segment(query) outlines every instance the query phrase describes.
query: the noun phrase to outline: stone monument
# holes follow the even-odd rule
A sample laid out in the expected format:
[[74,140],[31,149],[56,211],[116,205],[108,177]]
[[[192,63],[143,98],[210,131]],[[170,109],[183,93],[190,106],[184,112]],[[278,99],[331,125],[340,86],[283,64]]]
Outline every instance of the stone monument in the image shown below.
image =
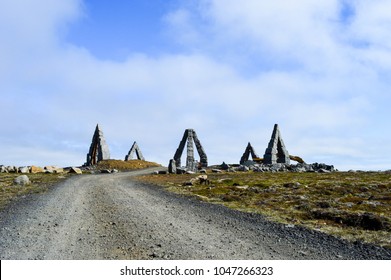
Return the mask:
[[289,154],[286,148],[282,139],[281,134],[279,130],[278,124],[275,124],[274,127],[270,142],[269,142],[268,146],[265,151],[265,153],[263,159],[263,163],[266,164],[274,164],[279,163],[290,164],[290,159]]
[[200,163],[201,167],[208,167],[207,156],[200,142],[196,133],[193,129],[186,129],[184,133],[183,137],[176,152],[174,156],[174,160],[177,167],[181,167],[181,157],[185,146],[187,143],[187,152],[186,165],[186,169],[190,171],[197,171],[198,165],[194,158],[194,150],[193,141],[195,145],[198,153],[200,157]]
[[99,161],[103,160],[110,159],[110,155],[108,146],[104,138],[103,133],[99,127],[98,123],[97,125],[92,139],[92,141],[87,158],[86,165],[88,166],[97,164]]
[[254,149],[250,143],[251,142],[249,142],[245,150],[245,151],[240,160],[240,164],[245,164],[243,163],[249,160],[250,153],[253,160],[260,157],[256,154],[256,153]]
[[129,160],[133,159],[134,154],[136,154],[138,160],[145,160],[138,145],[135,141],[131,147],[131,148],[128,153],[125,157],[125,161],[129,161]]

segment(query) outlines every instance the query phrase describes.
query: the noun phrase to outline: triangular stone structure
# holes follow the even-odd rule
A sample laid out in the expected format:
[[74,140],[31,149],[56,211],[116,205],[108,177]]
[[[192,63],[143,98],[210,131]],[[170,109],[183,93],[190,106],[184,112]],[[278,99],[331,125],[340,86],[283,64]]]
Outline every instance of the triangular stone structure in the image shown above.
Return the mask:
[[181,167],[181,157],[185,146],[187,143],[187,148],[186,169],[192,171],[197,170],[196,162],[194,158],[194,150],[193,141],[200,157],[200,163],[201,167],[208,167],[207,156],[200,142],[196,133],[193,129],[186,129],[184,133],[183,137],[176,152],[174,156],[175,163],[177,167]]
[[135,142],[134,142],[131,148],[128,153],[125,157],[125,161],[129,161],[129,160],[133,159],[134,154],[136,154],[138,160],[145,160],[137,143]]
[[254,149],[250,143],[251,142],[249,142],[245,150],[245,151],[240,160],[240,164],[242,164],[249,160],[250,154],[253,160],[259,158],[259,157],[256,153]]
[[108,146],[104,138],[103,133],[99,127],[98,123],[97,125],[92,139],[92,141],[87,158],[86,165],[88,166],[97,164],[99,161],[103,160],[110,159],[110,155]]
[[290,164],[290,161],[289,154],[286,148],[282,139],[281,134],[279,130],[278,124],[275,124],[274,127],[270,142],[269,143],[264,155],[263,159],[263,163],[268,164],[274,164],[279,163]]

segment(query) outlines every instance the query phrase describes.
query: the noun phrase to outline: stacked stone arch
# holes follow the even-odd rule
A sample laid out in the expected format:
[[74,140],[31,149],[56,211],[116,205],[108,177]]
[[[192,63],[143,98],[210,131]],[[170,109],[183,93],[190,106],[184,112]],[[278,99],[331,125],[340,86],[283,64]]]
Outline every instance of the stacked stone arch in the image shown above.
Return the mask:
[[289,154],[286,148],[282,139],[278,124],[275,124],[274,127],[271,138],[265,152],[263,159],[263,163],[266,164],[278,164],[276,163],[290,164],[290,159]]
[[131,147],[131,148],[128,153],[125,157],[125,161],[127,161],[132,160],[135,155],[138,160],[145,160],[140,149],[138,145],[135,141]]
[[104,160],[110,159],[110,154],[108,146],[106,143],[103,133],[98,124],[97,124],[87,156],[86,161],[86,165],[88,166],[97,164],[99,161]]
[[201,167],[207,167],[208,163],[207,156],[202,146],[194,129],[186,129],[174,156],[174,159],[176,167],[181,167],[181,157],[184,149],[187,143],[187,146],[186,169],[190,171],[196,171],[198,168],[197,163],[194,157],[194,150],[193,141],[195,145],[198,153],[200,157],[199,163]]

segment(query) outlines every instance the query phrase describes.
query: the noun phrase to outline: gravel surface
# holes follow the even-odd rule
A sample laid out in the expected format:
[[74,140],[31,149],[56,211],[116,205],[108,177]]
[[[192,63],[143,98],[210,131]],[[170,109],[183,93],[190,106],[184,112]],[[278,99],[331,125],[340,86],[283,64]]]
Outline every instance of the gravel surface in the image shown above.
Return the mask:
[[346,242],[316,231],[269,222],[259,215],[243,213],[190,198],[170,193],[159,187],[133,181],[132,176],[150,172],[155,169],[114,174],[74,176],[60,183],[44,194],[32,195],[17,201],[0,213],[0,259],[7,259],[391,259],[391,251],[375,246]]

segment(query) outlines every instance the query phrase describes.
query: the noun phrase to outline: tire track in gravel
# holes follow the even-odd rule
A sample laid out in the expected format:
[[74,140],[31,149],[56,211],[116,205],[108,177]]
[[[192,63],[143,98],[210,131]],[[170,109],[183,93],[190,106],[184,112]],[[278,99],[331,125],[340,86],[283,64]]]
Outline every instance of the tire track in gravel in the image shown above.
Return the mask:
[[190,198],[170,193],[159,187],[134,181],[131,176],[152,172],[157,168],[125,173],[75,176],[57,185],[45,194],[29,196],[16,202],[0,213],[0,259],[7,259],[391,259],[391,251],[379,247],[357,243],[353,244],[324,234],[299,227],[290,228],[280,224],[268,222],[261,215],[243,213]]

